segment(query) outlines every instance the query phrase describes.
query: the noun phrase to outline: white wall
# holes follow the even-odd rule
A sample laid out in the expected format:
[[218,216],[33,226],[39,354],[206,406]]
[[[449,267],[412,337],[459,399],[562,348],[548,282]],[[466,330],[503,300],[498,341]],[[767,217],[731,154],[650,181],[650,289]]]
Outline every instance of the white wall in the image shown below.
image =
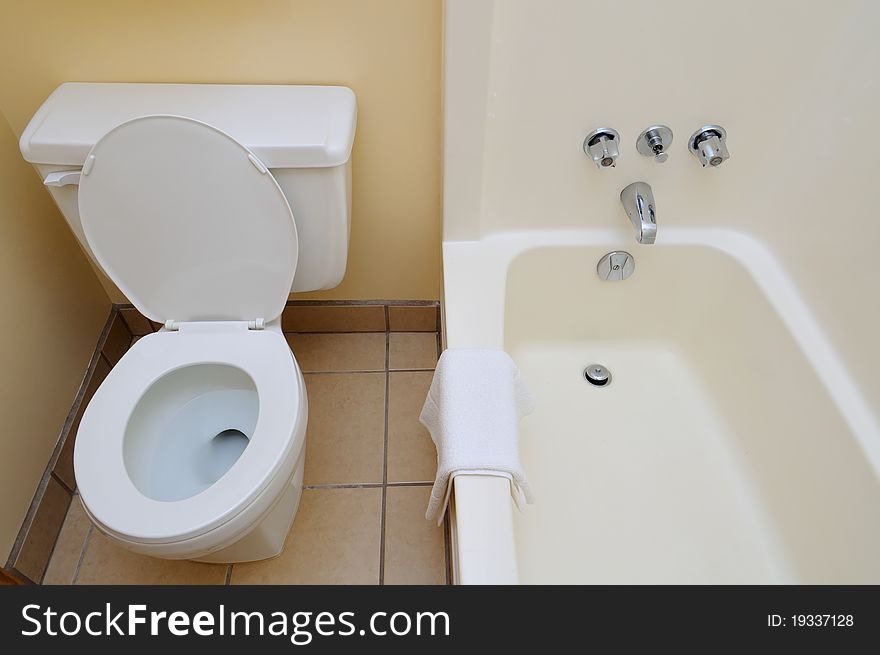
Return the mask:
[[[446,0],[444,239],[461,241],[504,230],[586,226],[619,229],[622,245],[635,243],[617,196],[622,186],[640,179],[652,184],[658,208],[658,243],[662,243],[664,226],[714,226],[738,229],[762,239],[786,267],[869,398],[880,398],[880,364],[875,343],[880,332],[880,257],[876,253],[880,223],[876,188],[880,185],[880,52],[880,3],[867,1],[716,0]],[[698,126],[714,121],[728,129],[731,159],[717,170],[704,170],[686,150],[687,139]],[[583,136],[597,126],[612,126],[622,134],[622,152],[616,169],[598,171],[582,152]],[[667,123],[676,133],[669,161],[660,165],[635,153],[635,138],[652,123]]]

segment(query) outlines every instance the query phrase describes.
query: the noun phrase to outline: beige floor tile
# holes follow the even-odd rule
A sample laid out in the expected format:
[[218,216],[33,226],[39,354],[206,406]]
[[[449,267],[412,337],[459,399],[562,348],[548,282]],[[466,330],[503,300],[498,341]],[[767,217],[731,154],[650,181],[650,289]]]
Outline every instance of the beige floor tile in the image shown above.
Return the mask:
[[398,332],[436,332],[438,310],[437,306],[389,306],[389,326],[391,331]]
[[429,433],[421,424],[418,418],[429,389],[433,375],[432,371],[416,371],[412,372],[393,372],[389,374],[388,451],[388,482],[404,482],[433,480],[436,474],[437,454]]
[[407,332],[389,334],[389,365],[391,369],[433,369],[438,358],[436,333]]
[[303,372],[376,371],[385,371],[385,357],[386,337],[384,333],[340,334],[306,334],[286,334],[288,342]]
[[309,407],[306,448],[305,485],[350,483],[381,482],[383,477],[385,400],[385,373],[343,373],[339,374],[310,374],[305,376]]
[[386,500],[385,557],[384,584],[446,584],[444,533],[443,528],[424,518],[431,487],[388,487]]
[[91,524],[82,506],[79,495],[75,495],[71,502],[61,531],[56,542],[55,547],[43,580],[43,584],[54,585],[68,585],[73,583],[74,577]]
[[278,557],[261,562],[234,565],[232,575],[232,584],[378,584],[380,541],[381,490],[377,488],[357,489],[334,489],[304,490],[298,512],[282,553]]
[[225,584],[227,565],[197,563],[189,561],[160,559],[130,552],[118,546],[96,530],[91,531],[75,584],[141,584],[146,585],[179,584],[220,585]]
[[285,308],[282,315],[283,332],[385,332],[385,308],[381,305],[356,306],[346,305],[313,306],[305,305],[293,305]]

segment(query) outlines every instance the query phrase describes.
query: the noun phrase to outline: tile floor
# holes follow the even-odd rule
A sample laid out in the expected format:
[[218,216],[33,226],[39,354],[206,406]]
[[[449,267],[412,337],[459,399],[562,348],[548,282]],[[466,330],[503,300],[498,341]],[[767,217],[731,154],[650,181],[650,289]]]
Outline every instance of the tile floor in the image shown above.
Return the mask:
[[[300,508],[282,554],[272,560],[227,566],[155,559],[124,551],[91,527],[77,495],[72,500],[42,582],[52,584],[447,584],[447,539],[445,528],[430,524],[423,518],[436,465],[436,454],[429,436],[417,420],[438,355],[438,336],[432,323],[436,308],[392,308],[380,319],[370,307],[353,324],[353,333],[321,333],[333,316],[332,310],[316,317],[303,310],[284,323],[313,331],[286,334],[304,373],[310,405],[304,490]],[[388,326],[422,332],[385,332]]]

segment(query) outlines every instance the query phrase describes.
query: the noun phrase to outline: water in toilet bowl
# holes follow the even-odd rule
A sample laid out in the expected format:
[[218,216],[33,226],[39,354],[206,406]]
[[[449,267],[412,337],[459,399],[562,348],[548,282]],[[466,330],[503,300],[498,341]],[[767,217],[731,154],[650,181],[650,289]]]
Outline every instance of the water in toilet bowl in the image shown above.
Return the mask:
[[134,485],[148,497],[162,501],[177,501],[194,496],[217,482],[235,463],[247,447],[255,427],[259,411],[258,394],[252,381],[244,372],[234,367],[216,364],[205,364],[176,370],[159,380],[146,392],[133,413],[127,429],[124,444],[124,457],[127,471]]

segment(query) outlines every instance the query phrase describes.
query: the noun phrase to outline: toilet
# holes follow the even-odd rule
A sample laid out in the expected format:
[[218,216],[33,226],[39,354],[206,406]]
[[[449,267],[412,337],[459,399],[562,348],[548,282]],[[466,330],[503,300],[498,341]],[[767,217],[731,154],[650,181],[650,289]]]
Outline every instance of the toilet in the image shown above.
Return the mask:
[[129,550],[158,557],[227,563],[261,560],[281,553],[302,493],[308,405],[302,373],[281,330],[281,318],[289,293],[337,286],[345,273],[350,223],[350,158],[356,119],[354,92],[344,87],[126,84],[63,84],[45,101],[21,137],[21,152],[36,168],[86,252],[144,316],[164,327],[137,340],[111,371],[88,404],[77,432],[73,465],[86,514],[102,533]]

